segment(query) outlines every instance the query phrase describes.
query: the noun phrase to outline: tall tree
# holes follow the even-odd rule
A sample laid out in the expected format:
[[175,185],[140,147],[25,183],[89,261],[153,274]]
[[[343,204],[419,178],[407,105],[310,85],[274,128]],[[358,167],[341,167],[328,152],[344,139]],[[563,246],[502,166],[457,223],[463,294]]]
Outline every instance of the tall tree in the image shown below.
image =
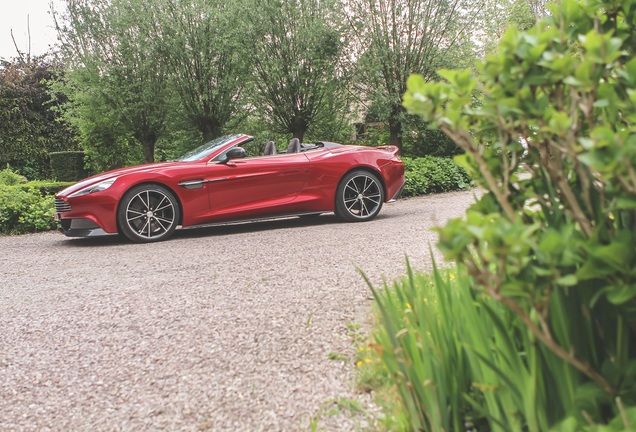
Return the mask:
[[246,74],[247,56],[244,50],[246,44],[242,44],[245,29],[241,26],[236,4],[222,0],[158,0],[155,6],[154,35],[161,43],[160,53],[169,68],[170,76],[183,107],[186,116],[202,135],[203,140],[207,141],[219,135],[228,121],[241,110],[239,101],[246,83]]
[[280,133],[289,133],[302,140],[309,128],[338,113],[342,113],[347,107],[345,75],[342,66],[343,42],[341,38],[342,19],[338,3],[334,0],[253,0],[245,12],[249,18],[248,33],[254,45],[254,53],[251,58],[255,80],[252,100],[255,107],[264,114],[269,123]]
[[429,80],[435,76],[435,72],[438,68],[463,66],[474,58],[471,45],[471,32],[475,27],[485,0],[348,0],[349,19],[357,45],[358,66],[360,87],[358,93],[367,95],[385,107],[385,119],[388,123],[391,143],[402,148],[402,136],[405,111],[401,103],[402,96],[406,90],[406,81],[411,73],[419,73]]
[[[86,131],[103,131],[96,136],[109,135],[120,141],[127,136],[140,145],[146,162],[153,162],[156,143],[163,130],[168,111],[166,104],[167,94],[165,67],[156,45],[149,32],[151,21],[146,2],[142,0],[68,0],[63,15],[57,15],[57,27],[62,43],[62,51],[69,67],[68,84],[59,88],[66,92],[73,103],[75,120],[83,132],[84,143],[90,147],[105,145],[110,140],[91,140],[95,135]],[[100,121],[105,115],[111,120],[112,130]]]

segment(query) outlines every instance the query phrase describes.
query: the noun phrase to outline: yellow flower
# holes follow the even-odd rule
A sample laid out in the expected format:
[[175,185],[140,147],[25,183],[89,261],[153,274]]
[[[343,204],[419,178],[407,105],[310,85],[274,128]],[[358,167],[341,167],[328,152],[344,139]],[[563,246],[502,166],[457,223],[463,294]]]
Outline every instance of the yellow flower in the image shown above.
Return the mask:
[[365,363],[371,363],[371,359],[370,358],[366,358],[364,359]]
[[449,276],[451,280],[454,280],[455,278],[455,276],[452,272]]
[[411,305],[409,305],[411,304],[407,302],[406,305],[407,309],[412,309]]
[[358,367],[362,366],[363,364],[363,362],[361,361],[359,361],[356,363]]

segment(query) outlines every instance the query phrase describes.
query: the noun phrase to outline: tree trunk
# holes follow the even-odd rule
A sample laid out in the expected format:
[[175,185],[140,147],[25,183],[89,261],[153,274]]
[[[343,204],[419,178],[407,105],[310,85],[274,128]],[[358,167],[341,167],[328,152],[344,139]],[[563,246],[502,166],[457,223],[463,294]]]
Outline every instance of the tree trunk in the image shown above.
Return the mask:
[[293,133],[293,138],[298,138],[301,143],[303,142],[304,135],[306,131],[305,129],[299,129],[291,132]]
[[207,118],[198,122],[198,128],[202,135],[204,143],[212,140],[219,137],[221,133],[221,128],[214,119]]
[[141,140],[145,164],[146,163],[150,163],[154,162],[154,153],[156,140],[150,139]]

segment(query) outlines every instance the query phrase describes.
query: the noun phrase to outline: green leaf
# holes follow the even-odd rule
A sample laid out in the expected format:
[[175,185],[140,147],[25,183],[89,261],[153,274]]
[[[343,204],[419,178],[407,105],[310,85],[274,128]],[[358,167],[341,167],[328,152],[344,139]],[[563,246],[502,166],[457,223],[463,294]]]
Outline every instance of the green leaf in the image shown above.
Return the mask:
[[629,285],[611,289],[607,292],[607,299],[612,303],[618,305],[622,305],[635,298],[636,298],[636,285]]
[[577,278],[574,274],[570,274],[559,278],[555,280],[556,285],[567,286],[575,286],[578,282]]

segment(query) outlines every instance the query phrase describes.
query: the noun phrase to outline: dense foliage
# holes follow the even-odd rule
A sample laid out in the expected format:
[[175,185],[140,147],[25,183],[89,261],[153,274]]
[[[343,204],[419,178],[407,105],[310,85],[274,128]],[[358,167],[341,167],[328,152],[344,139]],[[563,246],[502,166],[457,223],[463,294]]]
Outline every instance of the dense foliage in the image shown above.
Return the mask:
[[74,136],[67,125],[60,120],[61,115],[59,109],[65,101],[64,97],[58,94],[51,94],[47,84],[62,74],[62,65],[44,56],[32,58],[20,58],[9,61],[1,60],[0,66],[0,166],[4,166],[8,163],[31,179],[45,177],[50,174],[48,152],[74,149],[77,145]]
[[[384,318],[380,352],[399,386],[401,405],[413,430],[462,430],[468,415],[479,431],[632,431],[636,425],[636,285],[632,282],[636,256],[636,61],[636,0],[618,0],[605,2],[565,0],[547,18],[525,33],[513,28],[506,33],[497,51],[480,67],[481,83],[471,77],[471,71],[440,71],[447,81],[427,83],[416,75],[409,80],[404,106],[437,125],[467,152],[458,158],[486,193],[467,212],[465,220],[451,220],[440,232],[440,247],[447,258],[458,262],[458,286],[453,288],[435,274],[435,286],[422,290],[415,277],[392,293],[375,292]],[[479,88],[478,104],[474,104],[474,88]]]
[[458,166],[451,158],[431,157],[425,157],[421,158],[402,158],[405,165],[405,186],[402,193],[402,197],[409,197],[433,193],[446,192],[456,190],[469,188],[472,183],[465,170]]
[[24,177],[7,168],[0,172],[0,234],[18,234],[50,230],[55,229],[56,225],[53,217],[54,213],[54,199],[52,195],[69,183],[35,182],[27,182]]
[[80,180],[88,176],[84,166],[84,160],[85,156],[84,152],[78,151],[67,151],[65,152],[51,152],[49,155],[52,175],[55,180],[72,182]]
[[326,123],[337,123],[348,109],[346,70],[342,69],[344,44],[341,36],[343,24],[336,0],[302,0],[290,2],[282,2],[275,0],[252,0],[245,3],[245,14],[248,20],[246,31],[255,45],[251,62],[254,71],[253,92],[248,98],[255,108],[256,114],[260,115],[270,124],[274,131],[289,134],[302,140],[308,130]]
[[477,22],[482,16],[481,12],[487,2],[467,0],[353,0],[348,2],[345,10],[349,11],[352,35],[358,48],[357,57],[358,89],[367,98],[383,108],[380,113],[382,121],[387,122],[390,143],[402,149],[403,135],[409,130],[405,128],[406,114],[400,100],[406,89],[406,80],[411,73],[420,73],[428,79],[434,78],[436,69],[447,67],[469,66],[475,57],[474,48],[471,37],[479,30]]

